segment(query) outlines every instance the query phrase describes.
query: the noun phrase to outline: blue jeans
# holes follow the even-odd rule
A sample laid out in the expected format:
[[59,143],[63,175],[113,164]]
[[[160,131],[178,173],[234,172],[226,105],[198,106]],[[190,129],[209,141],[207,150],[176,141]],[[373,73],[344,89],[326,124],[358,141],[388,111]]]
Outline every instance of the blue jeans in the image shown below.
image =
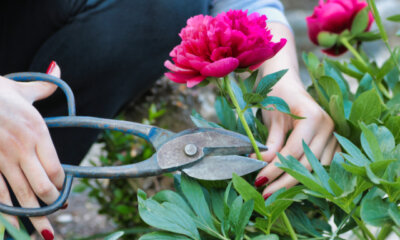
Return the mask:
[[[112,118],[127,102],[135,99],[145,92],[166,70],[162,64],[168,57],[168,53],[179,41],[178,33],[190,16],[207,13],[209,6],[208,0],[107,0],[103,1],[79,0],[58,0],[26,1],[2,0],[0,6],[0,76],[11,72],[30,71],[44,72],[52,60],[56,60],[62,71],[62,78],[70,85],[76,96],[77,114],[82,115]],[[98,135],[98,131],[83,129],[51,129],[51,134],[60,159],[63,163],[78,164]],[[35,105],[44,117],[66,115],[66,101],[62,92],[58,89],[55,94]],[[32,232],[32,226],[27,226],[28,230]]]

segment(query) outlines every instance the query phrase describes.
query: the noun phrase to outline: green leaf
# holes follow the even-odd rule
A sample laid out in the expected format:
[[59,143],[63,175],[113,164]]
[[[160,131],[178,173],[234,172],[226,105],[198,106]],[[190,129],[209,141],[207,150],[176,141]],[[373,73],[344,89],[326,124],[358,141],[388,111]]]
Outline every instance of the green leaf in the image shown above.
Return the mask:
[[366,73],[362,78],[356,92],[356,98],[362,93],[371,89],[372,89],[372,83],[373,79],[370,74]]
[[356,39],[363,42],[369,41],[373,41],[381,39],[381,34],[380,36],[379,32],[375,32],[367,31],[369,32],[364,32],[357,35]]
[[227,101],[224,97],[223,97],[218,96],[216,100],[214,105],[216,112],[217,115],[221,123],[224,127],[224,128],[228,129],[232,131],[235,131],[237,127],[236,124],[236,117],[235,113],[231,107],[229,105]]
[[209,207],[207,203],[202,189],[199,183],[185,174],[181,174],[181,188],[183,193],[202,223],[209,228],[216,231],[212,218]]
[[368,13],[368,8],[364,8],[364,9],[358,12],[353,21],[351,28],[351,33],[355,35],[359,34],[365,31],[368,25],[369,18]]
[[303,140],[302,143],[305,155],[311,166],[314,171],[322,184],[323,187],[332,194],[333,194],[333,192],[329,184],[329,180],[330,178],[328,174],[319,161],[316,157],[312,152],[311,150]]
[[256,89],[256,93],[263,95],[267,94],[271,89],[283,76],[288,70],[289,69],[285,69],[267,75],[261,79]]
[[176,234],[164,232],[153,232],[144,235],[139,238],[139,240],[189,240],[191,239],[184,236]]
[[336,95],[332,95],[329,102],[329,111],[331,116],[334,121],[336,126],[337,132],[347,137],[350,133],[350,128],[347,122],[344,111],[344,107],[342,98]]
[[73,192],[77,193],[81,193],[85,191],[87,189],[87,185],[82,183],[75,185],[73,189]]
[[331,163],[330,168],[329,174],[331,179],[343,190],[343,194],[352,193],[355,187],[356,181],[355,177],[343,168],[344,160],[340,153],[336,153]]
[[272,96],[268,96],[268,97],[264,99],[261,103],[262,107],[266,107],[270,105],[274,105],[278,111],[290,115],[292,118],[297,119],[301,119],[303,118],[292,114],[288,105],[284,100],[278,97]]
[[394,15],[387,18],[387,20],[395,22],[400,22],[400,14],[396,14],[398,15]]
[[220,221],[223,221],[224,219],[224,191],[221,189],[219,189],[211,188],[210,191],[211,205],[214,213]]
[[289,155],[287,158],[283,157],[280,153],[277,153],[278,158],[280,159],[281,163],[276,163],[275,165],[282,169],[310,189],[317,192],[321,193],[325,195],[330,196],[330,194],[325,188],[321,186],[318,180],[309,172],[307,168],[303,165],[296,159]]
[[139,213],[142,220],[148,224],[152,226],[163,230],[181,234],[191,237],[193,239],[200,239],[200,237],[195,224],[192,218],[184,211],[179,207],[173,204],[166,202],[160,205],[157,201],[150,199],[146,199],[146,195],[143,191],[139,189],[138,193]]
[[192,112],[191,119],[194,124],[198,127],[207,127],[216,128],[220,128],[222,127],[217,124],[212,122],[210,122],[205,119],[198,113],[194,110]]
[[186,201],[177,193],[173,191],[169,190],[164,190],[159,192],[154,196],[151,198],[161,203],[164,202],[169,202],[176,205],[181,207],[183,211],[185,211],[188,215],[192,216],[194,215],[192,210],[191,209],[188,205]]
[[361,94],[354,102],[352,106],[350,115],[349,120],[353,122],[353,124],[357,125],[359,121],[366,123],[364,124],[369,124],[379,119],[381,112],[381,103],[378,95],[374,89],[372,89]]
[[391,116],[386,120],[385,125],[390,131],[393,135],[395,139],[396,142],[399,142],[400,140],[400,116]]
[[238,239],[242,239],[245,229],[245,228],[248,224],[253,211],[254,205],[254,200],[248,200],[250,201],[246,201],[242,206],[240,210],[239,218],[236,226],[235,231],[236,236],[235,239],[240,240]]
[[352,163],[358,166],[364,166],[370,163],[370,162],[365,156],[352,142],[336,133],[334,134],[341,146],[345,149],[347,153],[349,153],[352,158]]
[[361,139],[361,144],[365,152],[372,161],[379,161],[384,160],[383,154],[379,146],[379,143],[373,132],[363,123],[359,123],[362,130]]
[[16,229],[13,225],[8,222],[1,214],[0,217],[0,224],[4,226],[7,231],[9,235],[15,239],[22,240],[28,240],[32,239],[30,237],[25,231]]
[[238,193],[242,196],[245,201],[254,200],[254,210],[262,215],[267,216],[268,214],[266,211],[264,200],[261,194],[251,185],[245,180],[241,177],[236,174],[233,174],[233,178],[232,179],[234,187]]
[[398,207],[394,203],[390,203],[390,205],[388,213],[391,218],[397,226],[400,226],[400,211]]
[[[243,93],[239,86],[237,84],[232,78],[230,81],[230,82],[232,90],[236,98],[241,109],[244,109],[246,106],[247,105],[243,98]],[[255,118],[253,113],[251,109],[247,109],[244,114],[245,119],[249,126],[252,130],[253,132],[255,129],[254,118]],[[241,125],[238,125],[238,129],[240,129],[240,126],[243,128],[243,126]],[[239,124],[241,124],[239,120]]]
[[289,219],[296,231],[297,232],[304,234],[308,234],[314,237],[318,237],[322,236],[314,227],[310,220],[303,211],[299,208],[289,208],[286,213]]
[[245,93],[243,97],[243,98],[246,103],[251,105],[254,104],[260,103],[264,98],[261,94],[255,93]]
[[338,38],[338,34],[328,32],[324,31],[323,31],[318,34],[317,39],[319,45],[325,48],[330,48],[334,46],[337,42]]
[[243,79],[243,83],[247,91],[248,92],[252,92],[258,75],[259,70],[255,70],[257,71],[253,71],[249,77],[244,80]]
[[391,220],[388,211],[390,204],[382,199],[380,194],[376,194],[376,191],[373,189],[364,197],[361,203],[360,211],[360,215],[361,217],[366,223],[371,225],[380,227],[386,224],[390,224]]
[[279,236],[275,234],[270,234],[268,235],[260,235],[251,239],[252,240],[279,240]]
[[105,237],[104,240],[117,240],[124,235],[124,232],[122,231],[117,231],[119,232],[112,233],[112,234]]
[[326,76],[322,76],[319,81],[319,82],[321,86],[324,90],[327,95],[328,99],[329,98],[333,95],[336,95],[340,97],[338,98],[343,98],[341,90],[338,84],[332,77]]

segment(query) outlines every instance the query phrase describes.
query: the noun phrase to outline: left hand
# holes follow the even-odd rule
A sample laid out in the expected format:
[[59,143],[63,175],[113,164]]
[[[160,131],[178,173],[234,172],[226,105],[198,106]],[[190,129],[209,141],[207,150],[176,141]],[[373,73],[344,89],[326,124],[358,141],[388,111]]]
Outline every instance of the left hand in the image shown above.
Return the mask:
[[[269,135],[266,144],[270,150],[262,152],[263,160],[269,163],[266,167],[259,172],[255,184],[257,187],[268,184],[264,190],[263,195],[265,199],[278,190],[284,187],[289,188],[297,184],[298,181],[275,165],[279,160],[275,152],[279,152],[284,156],[290,155],[299,160],[307,169],[311,171],[311,167],[304,153],[302,145],[302,139],[309,146],[311,150],[323,165],[329,165],[334,155],[340,148],[333,133],[334,129],[334,123],[327,113],[317,104],[300,83],[302,81],[283,81],[275,86],[269,95],[279,97],[285,100],[289,106],[292,113],[298,116],[305,117],[305,119],[294,119],[287,115],[276,110],[272,111],[263,111],[263,116],[264,122],[269,130]],[[283,78],[298,78],[297,74],[291,74]],[[291,130],[290,134],[286,141],[286,134]]]

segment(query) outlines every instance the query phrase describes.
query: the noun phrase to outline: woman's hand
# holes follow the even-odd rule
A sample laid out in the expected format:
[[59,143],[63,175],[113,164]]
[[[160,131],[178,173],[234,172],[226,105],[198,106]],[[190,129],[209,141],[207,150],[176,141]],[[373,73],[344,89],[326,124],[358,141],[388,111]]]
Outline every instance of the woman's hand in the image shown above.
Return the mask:
[[[8,205],[12,205],[9,192],[5,180],[6,178],[21,206],[29,208],[40,207],[37,198],[38,197],[47,204],[53,203],[58,197],[59,193],[58,189],[61,189],[64,181],[64,172],[62,168],[45,122],[40,114],[31,104],[35,101],[46,98],[52,94],[57,88],[55,85],[43,82],[33,82],[27,83],[17,82],[1,77],[0,78],[0,202]],[[49,221],[46,217],[32,217],[30,219],[35,228],[46,240],[54,238],[54,231]],[[53,61],[47,73],[60,78],[60,69]],[[18,227],[17,217],[5,216],[14,226]]]
[[[311,150],[323,165],[329,165],[335,152],[340,150],[340,148],[333,133],[334,127],[334,123],[328,115],[312,98],[306,91],[299,81],[290,81],[292,84],[286,84],[285,81],[275,86],[269,95],[279,97],[285,100],[288,104],[292,113],[298,116],[305,117],[305,119],[294,119],[288,115],[280,112],[276,110],[272,111],[263,111],[263,116],[264,122],[269,130],[269,134],[267,142],[268,151],[262,153],[263,160],[269,163],[257,176],[255,186],[261,186],[268,183],[268,185],[263,192],[264,199],[276,191],[284,187],[289,188],[297,184],[297,180],[277,167],[274,163],[279,162],[276,152],[280,152],[284,156],[290,155],[299,160],[307,169],[311,170],[310,165],[304,154],[302,143],[303,140],[309,146]],[[296,78],[298,74],[293,74],[289,71],[285,78]],[[291,131],[289,135],[286,141],[286,136],[289,131]]]

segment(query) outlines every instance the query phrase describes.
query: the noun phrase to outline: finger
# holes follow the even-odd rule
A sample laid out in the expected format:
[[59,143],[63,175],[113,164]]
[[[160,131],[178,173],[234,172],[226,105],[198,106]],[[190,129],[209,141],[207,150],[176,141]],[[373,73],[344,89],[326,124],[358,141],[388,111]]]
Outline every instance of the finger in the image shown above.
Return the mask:
[[[33,103],[34,102],[39,100],[44,99],[50,96],[54,93],[57,88],[57,85],[47,82],[26,82],[24,83],[16,83],[20,86],[17,88],[24,97],[29,101]],[[58,65],[53,61],[49,66],[47,74],[54,76],[59,78],[61,75],[61,71]]]
[[322,165],[329,165],[332,160],[333,157],[335,153],[335,148],[336,150],[337,144],[338,144],[336,139],[334,135],[331,135],[331,136],[321,156],[320,160]]
[[59,194],[58,190],[48,177],[40,162],[35,155],[27,159],[21,160],[21,168],[32,189],[36,195],[43,201],[48,204],[52,203],[58,198]]
[[[289,188],[297,184],[299,182],[288,174],[286,173],[283,175],[277,180],[273,182],[265,188],[264,193],[263,191],[263,196],[267,196],[272,193],[284,187]],[[325,134],[319,134],[314,138],[309,146],[310,149],[315,156],[315,157],[319,159],[323,153],[324,149],[328,143],[329,139],[329,135]],[[311,166],[306,156],[304,155],[300,158],[300,163],[304,166],[310,171],[312,170]]]
[[[311,140],[315,134],[315,128],[311,127],[308,121],[300,121],[296,126],[289,137],[287,142],[280,152],[284,156],[290,155],[297,159],[301,157],[303,153],[302,140],[303,140],[308,144]],[[265,177],[269,180],[265,182],[271,182],[284,172],[274,164],[281,161],[276,156],[273,161],[269,163],[266,167],[259,172],[257,179]]]
[[36,153],[39,160],[51,182],[55,185],[57,189],[62,189],[65,177],[65,174],[62,167],[55,148],[49,132],[47,127],[43,127],[40,131],[39,140],[36,147]]
[[[21,169],[16,166],[9,166],[8,170],[2,173],[4,174],[11,186],[18,201],[22,207],[29,208],[36,208],[40,207],[35,195],[31,188]],[[39,232],[44,236],[46,240],[54,238],[54,231],[49,221],[46,217],[32,217],[28,219],[30,219],[35,229]]]
[[[4,179],[1,173],[0,174],[0,201],[1,203],[9,206],[13,206],[11,198],[9,192],[8,188]],[[5,214],[2,214],[3,217],[14,226],[14,227],[19,228],[19,223],[17,217]]]
[[287,131],[284,127],[284,123],[280,121],[279,122],[275,122],[273,121],[270,128],[268,138],[266,144],[269,150],[262,152],[262,156],[263,160],[267,162],[271,162],[276,155],[276,152],[278,152],[282,149]]

